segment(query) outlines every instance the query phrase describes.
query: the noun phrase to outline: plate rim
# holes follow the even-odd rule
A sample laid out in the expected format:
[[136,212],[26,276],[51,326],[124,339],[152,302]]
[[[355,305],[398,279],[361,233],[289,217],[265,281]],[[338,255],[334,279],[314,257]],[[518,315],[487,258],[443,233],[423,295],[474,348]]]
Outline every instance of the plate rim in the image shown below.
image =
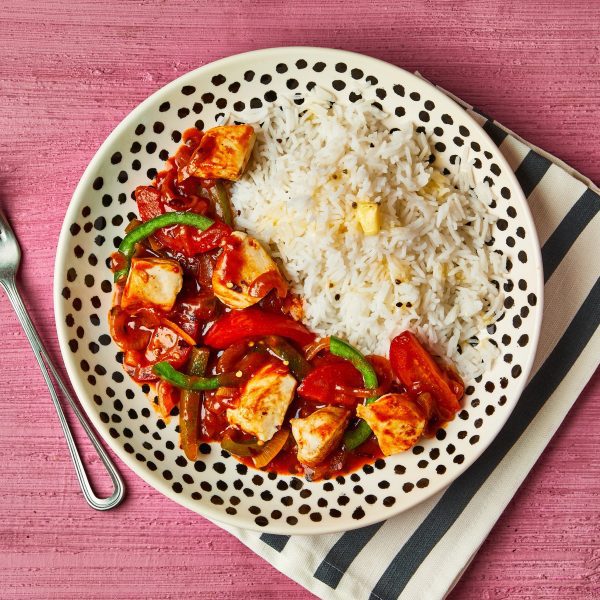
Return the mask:
[[223,525],[264,533],[291,535],[314,535],[345,532],[383,521],[374,511],[359,522],[339,521],[328,521],[328,526],[317,522],[303,529],[271,522],[265,527],[258,527],[253,520],[228,515],[205,503],[196,503],[187,497],[176,493],[156,474],[142,469],[117,441],[102,434],[102,424],[91,399],[83,386],[80,371],[69,348],[64,322],[65,314],[61,294],[62,271],[65,264],[69,233],[69,223],[74,222],[84,190],[91,176],[103,162],[108,151],[120,135],[159,97],[210,71],[225,68],[238,62],[278,55],[284,60],[297,57],[299,52],[313,54],[325,59],[348,60],[354,56],[383,68],[396,70],[399,76],[424,86],[462,113],[468,123],[487,139],[496,150],[494,156],[519,196],[518,201],[523,211],[535,252],[535,269],[539,309],[536,313],[530,346],[531,350],[523,367],[523,375],[515,390],[516,400],[500,418],[493,421],[493,430],[487,442],[473,448],[472,459],[463,463],[449,481],[442,479],[435,481],[411,504],[391,511],[387,518],[392,518],[414,507],[447,488],[472,466],[495,440],[520,400],[534,364],[539,342],[543,315],[544,297],[543,265],[538,233],[525,195],[508,161],[481,125],[453,98],[429,81],[389,62],[359,52],[323,47],[294,45],[253,50],[232,55],[213,61],[187,72],[157,89],[123,117],[98,148],[82,174],[69,202],[58,239],[53,274],[53,296],[55,324],[62,358],[72,387],[88,419],[101,439],[129,469],[159,493],[201,516]]

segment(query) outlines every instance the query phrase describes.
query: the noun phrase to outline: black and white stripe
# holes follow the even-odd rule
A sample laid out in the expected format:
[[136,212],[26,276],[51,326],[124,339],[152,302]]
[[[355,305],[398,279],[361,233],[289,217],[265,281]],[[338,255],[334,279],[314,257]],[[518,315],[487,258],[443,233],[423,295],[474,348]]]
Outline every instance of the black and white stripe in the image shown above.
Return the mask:
[[[442,598],[480,545],[596,368],[600,354],[600,265],[585,258],[600,235],[600,195],[542,153],[530,148],[498,124],[473,113],[511,163],[528,199],[540,234],[546,286],[545,323],[534,370],[520,400],[500,434],[475,463],[445,491],[389,521],[341,534],[313,537],[268,535],[232,530],[242,541],[288,575],[318,595],[329,598],[367,598],[374,600]],[[566,285],[569,290],[569,302],[565,305],[559,292]],[[577,277],[577,285],[569,285],[570,277]],[[520,164],[515,164],[514,156],[521,156]]]

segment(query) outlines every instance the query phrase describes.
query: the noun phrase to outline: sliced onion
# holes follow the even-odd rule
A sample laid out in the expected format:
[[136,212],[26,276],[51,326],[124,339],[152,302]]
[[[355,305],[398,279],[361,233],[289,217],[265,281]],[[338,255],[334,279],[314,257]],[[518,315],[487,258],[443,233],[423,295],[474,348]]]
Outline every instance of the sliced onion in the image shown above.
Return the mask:
[[255,437],[250,440],[239,442],[233,440],[226,434],[221,441],[221,447],[231,454],[244,457],[250,457],[259,452],[261,452],[261,447]]
[[128,233],[132,231],[141,225],[142,225],[142,221],[137,219],[132,219],[125,228],[125,233]]
[[262,468],[270,463],[284,447],[288,439],[290,432],[286,429],[282,429],[275,434],[263,447],[261,453],[253,457],[253,461],[256,468]]
[[329,350],[329,344],[330,342],[329,337],[325,337],[305,347],[304,351],[307,360],[312,360],[317,354],[323,350]]
[[152,235],[147,238],[147,242],[150,248],[156,253],[160,253],[163,248],[163,245],[153,236],[155,235]]
[[165,318],[161,318],[161,323],[174,332],[188,344],[192,346],[196,346],[196,341],[186,332],[179,326],[173,322]]
[[431,394],[427,392],[422,392],[417,395],[416,403],[424,414],[426,421],[428,422],[434,417],[436,410],[436,405],[434,400]]
[[122,351],[137,350],[135,351],[143,350],[148,344],[150,337],[150,332],[139,329],[141,328],[129,326],[134,322],[134,318],[127,312],[117,306],[113,306],[109,313],[108,319],[111,336],[113,340],[119,347]]

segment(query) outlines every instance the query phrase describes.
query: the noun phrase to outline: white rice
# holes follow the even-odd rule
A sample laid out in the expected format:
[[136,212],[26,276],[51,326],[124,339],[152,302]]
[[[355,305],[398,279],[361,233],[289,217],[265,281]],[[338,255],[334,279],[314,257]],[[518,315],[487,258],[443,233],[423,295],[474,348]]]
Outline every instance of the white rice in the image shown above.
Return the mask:
[[[297,293],[304,299],[305,323],[321,336],[334,334],[350,341],[365,353],[388,354],[390,339],[407,328],[413,331],[440,355],[453,361],[467,380],[487,370],[498,353],[485,329],[501,315],[503,304],[504,259],[487,245],[495,219],[488,206],[494,196],[488,184],[476,181],[467,155],[447,178],[429,164],[430,141],[409,122],[391,134],[386,122],[387,115],[372,105],[367,89],[361,101],[342,103],[329,92],[316,87],[298,107],[291,98],[281,98],[275,106],[227,116],[231,120],[254,123],[258,136],[252,161],[242,178],[232,186],[232,203],[238,214],[236,224],[271,248]],[[359,224],[354,203],[366,200],[379,203],[382,227],[377,235],[365,236]]]

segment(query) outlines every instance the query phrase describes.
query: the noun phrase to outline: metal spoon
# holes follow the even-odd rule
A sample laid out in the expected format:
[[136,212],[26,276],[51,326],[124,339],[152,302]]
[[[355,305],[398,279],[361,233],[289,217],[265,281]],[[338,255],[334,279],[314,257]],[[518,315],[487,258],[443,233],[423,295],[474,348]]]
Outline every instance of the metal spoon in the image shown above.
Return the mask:
[[[112,461],[103,448],[50,359],[30,318],[17,289],[15,280],[21,257],[21,251],[15,235],[2,211],[0,211],[0,284],[4,289],[8,298],[11,302],[30,343],[49,390],[60,421],[83,494],[89,505],[96,510],[108,510],[118,505],[124,497],[124,487],[123,482]],[[61,405],[57,391],[50,375],[54,378],[86,433],[103,463],[112,481],[114,490],[108,498],[98,498],[92,488]]]

